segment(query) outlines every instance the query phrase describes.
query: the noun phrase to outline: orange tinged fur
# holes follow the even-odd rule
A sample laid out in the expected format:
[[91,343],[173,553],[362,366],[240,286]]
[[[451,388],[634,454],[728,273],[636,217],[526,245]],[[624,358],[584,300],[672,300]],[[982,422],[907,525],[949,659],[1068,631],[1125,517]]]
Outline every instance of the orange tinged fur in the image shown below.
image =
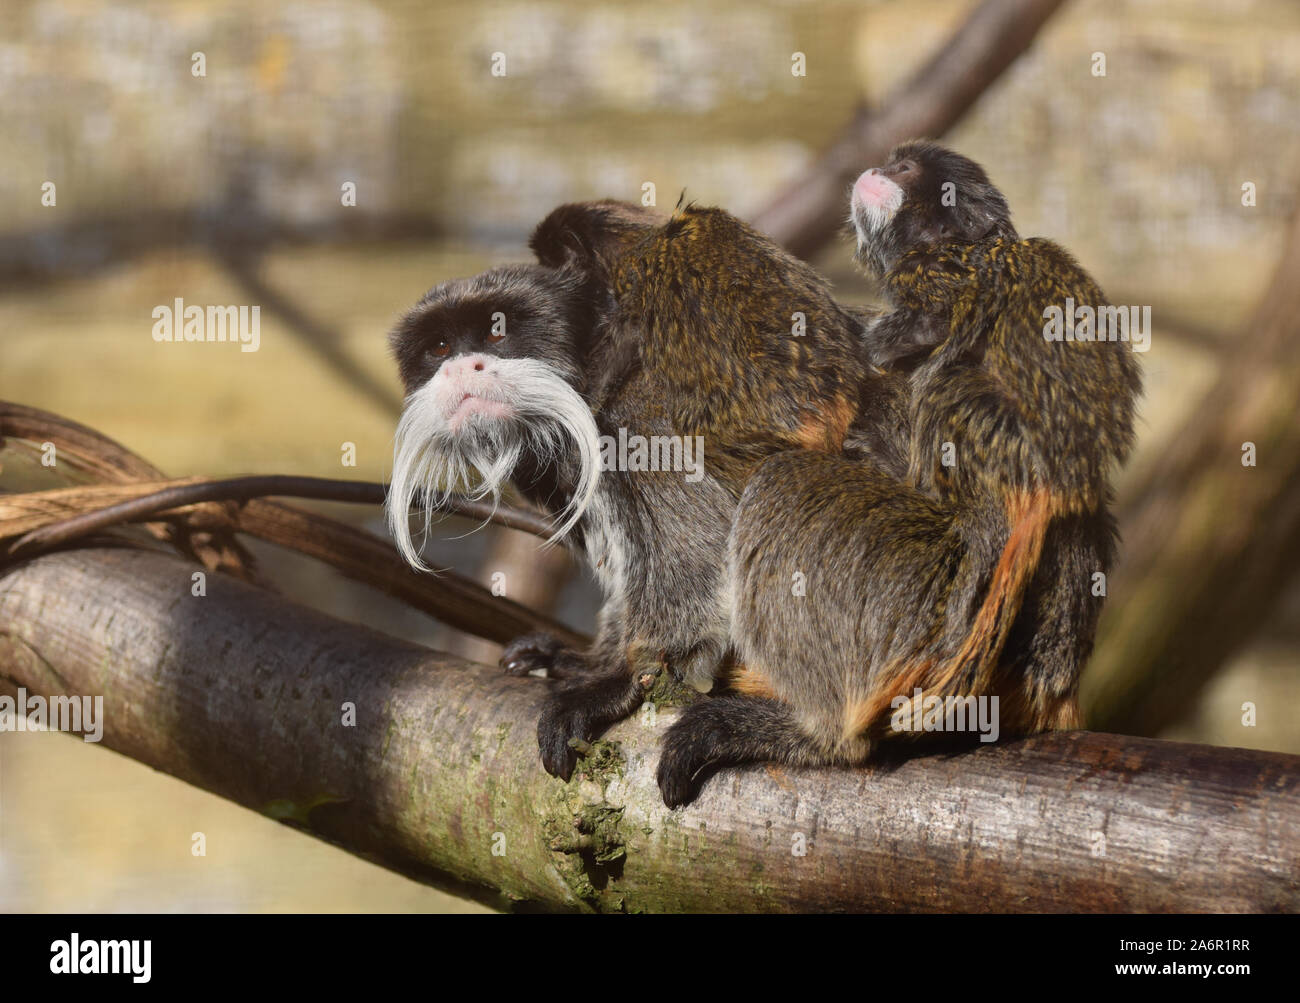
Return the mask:
[[[874,693],[845,707],[845,739],[881,725],[897,697],[911,698],[918,687],[926,696],[971,695],[988,694],[1001,652],[1023,601],[1024,594],[1037,569],[1047,531],[1053,517],[1065,508],[1058,498],[1044,488],[1009,495],[1006,504],[1010,533],[992,577],[985,598],[970,630],[956,656],[939,666],[929,659],[886,670],[881,677],[883,684]],[[1046,706],[1016,714],[1032,726],[1030,730],[1077,726],[1078,716],[1077,699],[1048,701]]]
[[767,699],[779,699],[767,678],[754,669],[744,664],[735,664],[731,668],[726,680],[729,688],[739,694]]
[[845,708],[843,740],[847,741],[874,727],[887,716],[895,699],[900,696],[911,698],[916,688],[926,689],[935,667],[935,662],[930,658],[904,665],[891,667],[883,673],[882,680],[884,684],[867,697],[850,703]]
[[830,452],[837,452],[842,448],[850,425],[856,416],[857,407],[854,403],[842,397],[837,397],[824,414],[810,415],[803,420],[795,434],[800,445],[810,450]]

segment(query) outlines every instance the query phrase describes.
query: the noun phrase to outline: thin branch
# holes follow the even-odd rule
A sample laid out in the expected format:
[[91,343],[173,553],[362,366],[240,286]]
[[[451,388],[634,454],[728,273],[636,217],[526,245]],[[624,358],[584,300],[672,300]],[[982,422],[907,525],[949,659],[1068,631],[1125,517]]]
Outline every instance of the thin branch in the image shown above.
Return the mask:
[[[187,525],[195,516],[174,523],[162,521],[144,523],[153,536],[174,546],[212,570],[221,570],[256,583],[252,561],[238,543],[236,530],[325,562],[347,577],[385,593],[458,630],[502,644],[522,634],[545,630],[578,649],[588,646],[590,638],[560,622],[503,597],[451,571],[421,576],[410,569],[387,541],[354,526],[283,503],[254,498],[235,513],[222,508],[220,503],[209,503],[201,531]],[[0,400],[0,441],[9,436],[21,443],[54,443],[60,463],[56,470],[86,474],[129,491],[137,481],[168,481],[158,469],[111,439],[87,427],[57,415]]]
[[[0,447],[8,438],[27,444],[33,449],[47,443],[54,446],[57,468],[64,481],[72,481],[78,476],[118,485],[141,481],[163,481],[167,479],[158,468],[114,440],[89,427],[55,414],[0,399]],[[151,535],[199,561],[209,570],[219,570],[254,583],[261,582],[253,559],[228,528],[218,527],[192,533],[184,526],[161,521],[144,524],[144,528]]]
[[419,610],[456,629],[502,644],[526,633],[548,632],[572,647],[582,649],[590,645],[590,638],[555,619],[501,596],[449,569],[433,575],[414,572],[387,541],[363,529],[280,502],[253,498],[239,512],[239,530],[325,562],[349,578],[372,587]]
[[217,259],[235,281],[240,284],[251,301],[258,304],[277,316],[290,332],[344,382],[386,413],[395,416],[402,410],[402,399],[387,383],[378,380],[342,349],[340,332],[312,315],[289,294],[275,287],[257,270],[256,257],[245,250],[238,253],[224,251],[218,252]]
[[53,413],[0,399],[0,446],[7,437],[39,444],[49,441],[55,444],[58,464],[65,463],[77,470],[98,480],[116,482],[165,479],[163,473],[146,460],[115,441],[90,427]]
[[[10,557],[29,556],[39,550],[50,548],[84,535],[127,522],[143,521],[172,509],[208,502],[225,501],[244,502],[257,497],[281,496],[375,505],[383,505],[388,490],[382,483],[287,475],[259,475],[219,480],[195,481],[191,479],[141,496],[44,525],[21,536],[9,548]],[[547,539],[554,535],[556,525],[545,516],[512,507],[465,499],[452,499],[442,503],[438,511],[525,532]]]

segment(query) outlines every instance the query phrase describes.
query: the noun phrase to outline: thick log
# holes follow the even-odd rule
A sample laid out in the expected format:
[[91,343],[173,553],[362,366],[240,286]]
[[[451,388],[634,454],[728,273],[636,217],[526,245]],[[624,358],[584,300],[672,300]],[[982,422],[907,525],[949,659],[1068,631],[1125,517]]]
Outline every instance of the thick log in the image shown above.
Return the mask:
[[[539,766],[533,727],[546,681],[514,678],[326,617],[233,578],[209,573],[206,597],[191,596],[192,564],[157,552],[114,549],[54,553],[8,569],[0,579],[0,692],[103,696],[105,746],[417,878],[502,904],[573,910],[1235,911],[1300,909],[1300,758],[1089,733],[1061,734],[862,769],[725,771],[688,810],[667,812],[654,785],[657,738],[675,714],[668,708],[624,722],[597,744],[569,785],[545,776]],[[347,704],[355,705],[355,727],[343,725]]]

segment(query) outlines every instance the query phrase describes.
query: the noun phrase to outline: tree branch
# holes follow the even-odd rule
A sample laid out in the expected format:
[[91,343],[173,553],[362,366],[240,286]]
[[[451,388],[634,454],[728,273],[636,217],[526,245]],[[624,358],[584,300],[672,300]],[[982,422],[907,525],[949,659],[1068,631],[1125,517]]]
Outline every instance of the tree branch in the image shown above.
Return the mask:
[[[653,781],[658,739],[675,712],[661,708],[652,727],[641,715],[618,726],[566,786],[539,769],[534,726],[545,681],[513,678],[337,621],[223,575],[210,575],[205,598],[190,595],[191,565],[170,556],[144,551],[92,550],[46,555],[0,576],[0,692],[103,696],[104,745],[413,877],[502,905],[550,909],[665,910],[1293,911],[1300,907],[1300,758],[1085,733],[1062,734],[864,769],[780,770],[760,767],[723,772],[686,811],[666,811]],[[341,723],[348,704],[355,705],[355,727]]]
[[[223,501],[246,502],[254,498],[276,496],[383,505],[387,496],[387,486],[381,483],[289,475],[252,475],[218,480],[188,478],[175,480],[160,488],[156,483],[99,486],[20,495],[38,512],[41,500],[54,495],[73,495],[79,500],[76,508],[97,505],[70,518],[45,523],[25,533],[9,547],[9,557],[25,556],[122,523],[143,521],[150,517],[206,502]],[[553,522],[539,513],[467,499],[449,499],[438,506],[441,512],[549,538],[557,530]],[[141,492],[126,500],[96,505],[95,495],[132,493]],[[0,516],[0,538],[10,534]]]
[[238,250],[228,249],[218,251],[217,260],[248,297],[250,303],[256,303],[278,317],[292,335],[310,351],[346,385],[358,392],[385,413],[394,416],[402,411],[403,401],[399,394],[386,383],[377,379],[344,350],[340,332],[314,316],[291,295],[275,286],[258,269],[258,256],[246,248]]
[[[559,622],[491,592],[452,571],[427,576],[414,573],[387,542],[360,528],[279,502],[254,498],[235,510],[234,505],[206,502],[202,513],[189,512],[171,522],[146,522],[145,527],[152,535],[201,560],[208,570],[228,570],[250,580],[257,580],[235,537],[236,530],[324,561],[344,575],[394,597],[456,629],[500,643],[534,631],[549,631],[571,646],[585,647],[590,639]],[[35,443],[50,441],[56,446],[60,465],[110,483],[131,494],[135,480],[166,481],[161,471],[108,437],[60,416],[0,400],[0,437]],[[0,502],[0,519],[5,515],[6,504]],[[14,512],[11,516],[17,525],[22,513]]]

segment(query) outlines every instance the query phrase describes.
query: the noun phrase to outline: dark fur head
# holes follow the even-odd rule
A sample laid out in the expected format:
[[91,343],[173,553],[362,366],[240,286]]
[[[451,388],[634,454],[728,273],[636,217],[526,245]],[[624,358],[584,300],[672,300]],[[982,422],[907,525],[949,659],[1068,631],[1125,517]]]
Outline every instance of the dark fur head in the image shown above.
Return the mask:
[[592,310],[585,278],[576,271],[527,265],[497,267],[470,278],[447,281],[431,289],[399,321],[389,338],[407,396],[423,386],[449,360],[473,353],[507,359],[530,358],[548,363],[580,392],[584,381],[583,362],[592,325]]
[[949,244],[971,244],[990,236],[1017,237],[1006,200],[977,163],[930,141],[912,141],[896,147],[883,168],[871,168],[855,181],[851,202],[851,220],[857,235],[856,259],[879,275],[886,274],[904,252]]
[[509,265],[435,287],[420,300],[397,325],[390,338],[407,396],[397,432],[388,507],[389,524],[402,555],[415,567],[424,568],[410,535],[407,514],[416,494],[422,491],[432,504],[454,492],[471,488],[475,497],[497,496],[525,458],[533,467],[557,464],[565,466],[564,482],[573,485],[560,533],[568,532],[591,499],[598,476],[598,436],[590,408],[582,395],[588,379],[585,366],[593,322],[587,279],[575,269]]
[[528,243],[541,264],[553,267],[572,265],[599,280],[608,280],[618,259],[644,236],[666,222],[655,213],[634,204],[607,199],[583,203],[569,203],[556,208],[536,227]]

